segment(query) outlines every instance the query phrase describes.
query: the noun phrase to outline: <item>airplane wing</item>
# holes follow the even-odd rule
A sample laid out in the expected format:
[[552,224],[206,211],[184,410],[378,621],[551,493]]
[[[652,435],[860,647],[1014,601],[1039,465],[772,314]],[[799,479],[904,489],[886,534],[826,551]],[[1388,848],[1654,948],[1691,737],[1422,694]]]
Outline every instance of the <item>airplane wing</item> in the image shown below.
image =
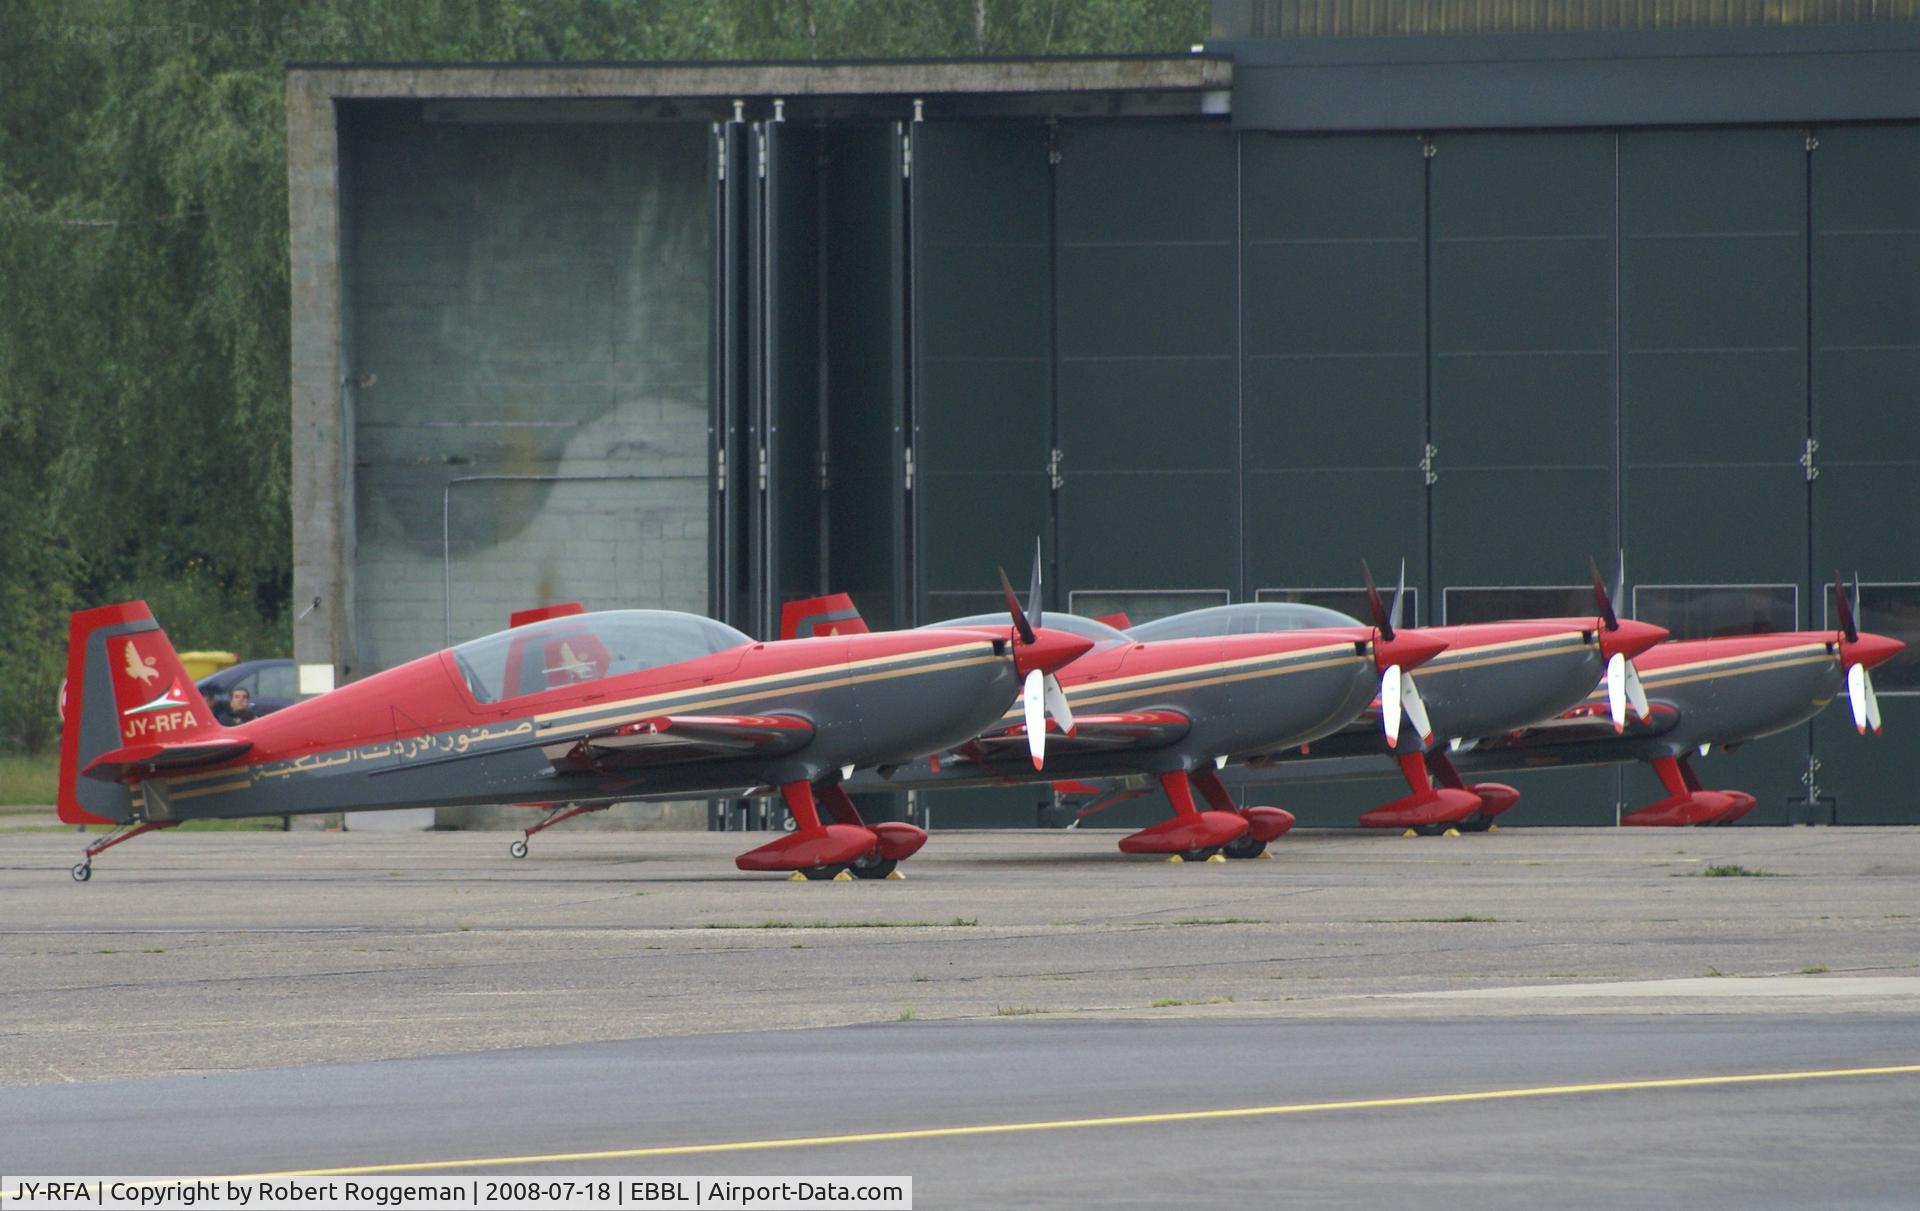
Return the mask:
[[[1127,750],[1159,748],[1185,737],[1192,724],[1187,714],[1169,708],[1146,711],[1075,715],[1073,733],[1061,735],[1050,721],[1047,748],[1049,756],[1086,753],[1110,753]],[[1024,764],[1028,755],[1025,724],[1014,724],[982,735],[954,755],[963,759],[976,749],[988,763],[1004,754],[1016,754]]]
[[560,737],[544,737],[539,744],[559,772],[629,770],[661,765],[750,756],[775,756],[799,750],[814,737],[813,722],[796,715],[666,715]]

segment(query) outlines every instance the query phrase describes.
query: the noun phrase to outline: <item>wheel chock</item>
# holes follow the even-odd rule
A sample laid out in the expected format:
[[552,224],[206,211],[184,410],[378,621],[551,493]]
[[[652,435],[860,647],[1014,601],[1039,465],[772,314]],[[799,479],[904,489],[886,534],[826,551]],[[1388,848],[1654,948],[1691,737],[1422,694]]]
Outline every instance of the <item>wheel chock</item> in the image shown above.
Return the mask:
[[1263,851],[1258,856],[1258,860],[1274,860],[1274,855],[1269,851]]
[[848,870],[843,869],[834,875],[831,881],[853,881],[853,877]]
[[896,869],[888,873],[884,878],[885,880],[896,881],[902,881],[906,878],[903,873]]
[[807,881],[806,877],[802,871],[795,870],[788,876],[786,881],[799,881],[803,882]]
[[1486,831],[1490,833],[1499,832],[1501,827],[1496,824],[1490,824]]
[[1458,837],[1462,835],[1458,829],[1453,827],[1449,827],[1441,834],[1446,837]]
[[1223,863],[1227,862],[1226,857],[1222,854],[1216,852],[1206,859],[1206,863]]
[[1413,838],[1418,836],[1417,832],[1411,828],[1407,828],[1402,835],[1405,838]]
[[1183,863],[1184,861],[1183,857],[1178,854],[1171,854],[1166,859],[1167,862],[1172,863]]

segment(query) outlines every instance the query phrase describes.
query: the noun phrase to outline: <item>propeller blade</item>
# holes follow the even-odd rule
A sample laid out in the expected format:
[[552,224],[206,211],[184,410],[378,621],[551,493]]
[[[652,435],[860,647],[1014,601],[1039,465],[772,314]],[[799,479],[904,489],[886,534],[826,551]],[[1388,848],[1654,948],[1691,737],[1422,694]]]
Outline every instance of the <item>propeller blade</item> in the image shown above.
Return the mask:
[[1867,669],[1862,665],[1855,664],[1847,670],[1847,684],[1849,701],[1857,731],[1864,736],[1868,726],[1868,694]]
[[1027,674],[1023,691],[1024,717],[1031,760],[1036,771],[1044,767],[1045,736],[1045,675],[1038,669],[1033,669]]
[[1405,624],[1405,617],[1403,613],[1403,601],[1406,589],[1406,561],[1403,555],[1400,564],[1397,584],[1389,616],[1390,623],[1397,626]]
[[1409,672],[1403,676],[1402,685],[1403,707],[1407,718],[1412,724],[1421,738],[1423,744],[1430,744],[1433,738],[1433,730],[1422,698],[1413,675]]
[[1402,671],[1400,665],[1389,665],[1382,675],[1380,690],[1382,713],[1382,724],[1388,746],[1396,748],[1402,714]]
[[1627,662],[1624,654],[1616,652],[1608,661],[1606,669],[1606,683],[1610,715],[1617,734],[1624,730],[1626,706],[1626,671]]
[[1644,722],[1651,719],[1650,705],[1641,679],[1633,662],[1629,660],[1625,664],[1627,698],[1635,716]]
[[1594,560],[1590,554],[1589,564],[1596,606],[1607,630],[1612,631],[1618,630],[1619,622],[1612,599],[1609,595]]
[[1882,734],[1882,722],[1876,694],[1873,684],[1870,671],[1861,666],[1863,670],[1863,682],[1865,693],[1868,725],[1876,735]]
[[1011,616],[1013,625],[1019,636],[1021,642],[1029,645],[1035,642],[1036,636],[1032,625],[1024,613],[1003,569],[997,569],[1003,592],[1004,599]]
[[1048,713],[1063,734],[1072,734],[1075,724],[1071,709],[1063,688],[1055,675],[1048,674],[1045,679],[1045,704]]
[[1374,624],[1383,641],[1391,642],[1394,637],[1393,622],[1388,618],[1366,561],[1362,560],[1363,577]]
[[1035,627],[1043,626],[1042,591],[1042,554],[1041,539],[1036,535],[1035,549],[1030,578],[1030,588],[1027,609],[1030,624]]
[[1834,587],[1837,608],[1840,616],[1841,628],[1847,642],[1857,642],[1859,634],[1854,613],[1854,603],[1848,592],[1848,588],[1837,569],[1834,580]]

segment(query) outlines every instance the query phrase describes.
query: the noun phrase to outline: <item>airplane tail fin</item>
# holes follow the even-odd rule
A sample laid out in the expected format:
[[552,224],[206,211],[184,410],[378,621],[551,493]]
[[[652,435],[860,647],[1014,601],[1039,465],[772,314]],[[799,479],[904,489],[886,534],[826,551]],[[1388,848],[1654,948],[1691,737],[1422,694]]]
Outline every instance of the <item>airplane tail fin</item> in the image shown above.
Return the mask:
[[[217,722],[145,602],[130,602],[77,612],[70,619],[67,677],[61,691],[60,710],[63,725],[57,806],[59,818],[66,823],[122,823],[132,818],[133,793],[120,778],[123,769],[139,760],[149,764],[198,763],[247,748],[246,742],[222,742],[226,732]],[[111,766],[103,778],[97,766]]]
[[783,606],[780,639],[808,638],[836,634],[842,635],[867,633],[869,629],[848,595],[843,592],[820,597],[789,602]]

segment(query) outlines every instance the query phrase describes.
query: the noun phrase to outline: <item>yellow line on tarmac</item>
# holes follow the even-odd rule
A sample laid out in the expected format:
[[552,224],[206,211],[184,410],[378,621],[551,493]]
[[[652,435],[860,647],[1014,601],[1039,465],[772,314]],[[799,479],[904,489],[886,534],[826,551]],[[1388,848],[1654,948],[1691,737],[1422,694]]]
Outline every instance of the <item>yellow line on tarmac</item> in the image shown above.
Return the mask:
[[1602,1093],[1762,1084],[1889,1075],[1920,1075],[1920,1064],[1890,1066],[1639,1080],[1210,1110],[901,1130],[851,1134],[650,1147],[601,1151],[473,1158],[460,1160],[381,1164],[247,1175],[234,1180],[383,1174],[522,1165],[540,1165],[954,1138],[1124,1126],[1194,1122],[1375,1109],[1409,1108]]

